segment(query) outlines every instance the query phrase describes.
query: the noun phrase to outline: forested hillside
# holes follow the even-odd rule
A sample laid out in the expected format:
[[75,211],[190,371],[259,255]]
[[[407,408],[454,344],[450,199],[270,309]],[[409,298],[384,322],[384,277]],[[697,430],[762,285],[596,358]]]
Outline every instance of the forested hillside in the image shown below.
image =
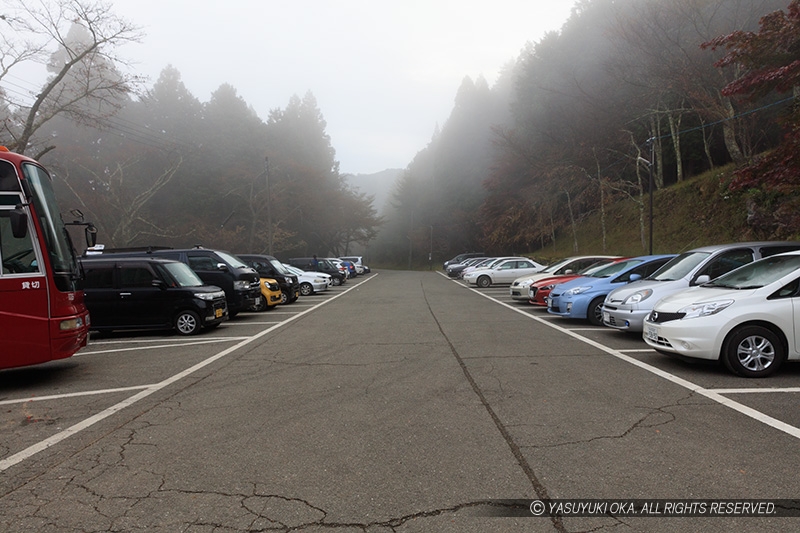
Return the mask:
[[[635,250],[626,245],[626,253],[647,252],[650,180],[654,191],[666,190],[702,173],[727,165],[740,171],[728,174],[721,195],[737,199],[737,237],[787,238],[800,234],[796,205],[797,169],[793,167],[777,176],[772,187],[762,186],[757,175],[787,161],[763,156],[781,144],[792,105],[793,73],[800,58],[800,28],[795,1],[787,8],[787,0],[585,0],[577,3],[571,17],[561,29],[530,45],[490,88],[484,79],[465,79],[457,95],[452,115],[426,148],[417,155],[395,187],[394,206],[374,248],[376,256],[392,264],[425,263],[431,251],[437,263],[464,250],[550,255],[554,241],[571,243],[565,254],[580,248],[574,236],[584,221],[597,225],[594,249],[603,248],[608,235],[620,221],[608,215],[609,207],[623,200],[639,214],[624,223],[635,225]],[[761,85],[742,88],[737,80],[761,71]],[[769,40],[778,31],[780,39]]]
[[[99,241],[108,247],[205,245],[243,253],[274,253],[282,256],[349,253],[353,245],[369,243],[381,223],[370,197],[349,186],[340,173],[323,115],[312,92],[290,98],[285,107],[272,109],[263,121],[231,85],[222,83],[207,102],[202,102],[185,87],[179,71],[168,65],[151,87],[119,67],[128,66],[115,55],[118,47],[141,39],[140,30],[114,14],[108,4],[76,0],[55,0],[39,3],[8,0],[2,4],[3,33],[0,39],[0,81],[21,64],[31,62],[45,63],[50,74],[31,104],[31,95],[12,79],[0,87],[0,145],[40,160],[51,170],[62,207],[77,207],[98,227]],[[51,45],[58,49],[48,55]]]

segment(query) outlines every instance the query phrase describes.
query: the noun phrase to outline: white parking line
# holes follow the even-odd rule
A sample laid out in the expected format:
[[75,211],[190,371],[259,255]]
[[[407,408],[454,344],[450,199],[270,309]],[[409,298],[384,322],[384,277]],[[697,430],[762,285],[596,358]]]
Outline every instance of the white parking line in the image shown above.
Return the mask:
[[796,393],[800,392],[800,387],[789,387],[785,388],[763,388],[741,389],[707,389],[720,394],[737,394],[760,393]]
[[188,346],[226,342],[231,342],[237,340],[247,339],[249,337],[224,337],[222,338],[212,338],[195,341],[187,341],[180,343],[154,345],[126,348],[120,348],[92,351],[82,351],[77,353],[74,357],[99,354],[125,352],[126,351],[135,351],[184,346]]
[[592,346],[606,353],[649,372],[727,407],[796,438],[800,439],[800,429],[726,397],[722,394],[734,394],[752,389],[707,389],[687,380],[626,355],[620,350],[613,349],[593,340],[580,335],[569,329],[564,328],[551,321],[545,320],[514,307],[504,302],[495,299],[475,289],[469,288],[469,290],[533,320],[545,325]]
[[[158,383],[146,386],[144,390],[102,411],[19,452],[0,460],[0,473],[44,450],[57,444],[71,436],[80,432],[124,409],[207,366],[289,323],[314,310],[335,300],[361,284],[349,288],[309,309],[290,317],[286,320],[241,341],[237,344],[226,349]],[[377,273],[361,283],[365,283],[377,277]]]
[[32,402],[37,401],[50,400],[85,396],[106,394],[145,389],[153,385],[142,385],[140,386],[135,386],[112,389],[97,390],[72,393],[66,393],[57,395],[41,396],[0,401],[0,405],[7,405]]
[[226,326],[234,326],[234,327],[238,326],[261,325],[272,325],[281,323],[281,321],[270,321],[268,322],[239,322],[226,324]]

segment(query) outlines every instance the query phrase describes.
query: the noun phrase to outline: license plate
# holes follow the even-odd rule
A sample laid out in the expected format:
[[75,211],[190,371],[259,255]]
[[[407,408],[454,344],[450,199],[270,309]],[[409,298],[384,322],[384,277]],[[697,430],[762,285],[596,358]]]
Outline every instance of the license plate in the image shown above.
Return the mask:
[[606,322],[610,322],[610,314],[607,312],[603,312],[603,321]]
[[221,309],[216,309],[215,312],[215,317],[217,318],[221,318],[223,315],[223,310]]
[[659,337],[659,328],[652,326],[645,326],[645,335],[647,339],[653,342],[657,342]]

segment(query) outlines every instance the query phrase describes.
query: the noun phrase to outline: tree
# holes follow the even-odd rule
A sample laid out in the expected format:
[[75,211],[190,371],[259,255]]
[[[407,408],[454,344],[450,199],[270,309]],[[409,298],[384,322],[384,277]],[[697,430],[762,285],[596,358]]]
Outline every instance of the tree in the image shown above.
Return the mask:
[[51,74],[31,102],[28,94],[13,97],[6,93],[6,102],[13,111],[11,117],[4,121],[0,134],[10,149],[22,154],[36,144],[36,158],[53,149],[53,145],[43,145],[36,141],[35,136],[42,126],[57,116],[65,115],[80,123],[101,123],[120,108],[138,81],[137,77],[120,73],[115,66],[123,63],[114,53],[116,47],[129,42],[136,42],[141,38],[138,29],[112,13],[110,5],[89,0],[43,0],[39,2],[24,0],[5,0],[2,6],[3,46],[0,50],[0,80],[21,63],[34,62],[45,65]]
[[[762,17],[758,32],[737,31],[717,38],[704,44],[707,49],[725,48],[728,53],[717,62],[719,68],[734,67],[739,68],[740,75],[723,89],[723,93],[729,96],[738,96],[750,101],[758,101],[773,92],[784,93],[792,91],[794,98],[800,97],[800,0],[793,0],[786,11],[777,11]],[[777,148],[752,164],[738,170],[731,188],[738,189],[762,185],[786,192],[800,184],[800,107],[795,103],[781,121],[785,131],[784,139]]]

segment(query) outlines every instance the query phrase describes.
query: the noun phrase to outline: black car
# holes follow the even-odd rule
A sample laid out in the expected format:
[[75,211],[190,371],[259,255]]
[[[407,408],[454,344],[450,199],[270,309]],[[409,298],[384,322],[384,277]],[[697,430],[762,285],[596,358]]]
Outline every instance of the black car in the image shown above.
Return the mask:
[[291,303],[297,300],[300,294],[299,287],[299,282],[296,276],[285,269],[281,262],[274,257],[269,255],[251,254],[237,254],[237,257],[241,259],[247,265],[256,270],[260,277],[275,279],[280,286],[282,295],[282,303]]
[[460,263],[467,259],[486,256],[483,252],[469,252],[465,253],[462,253],[443,263],[443,269],[447,269],[448,265]]
[[131,250],[104,250],[102,256],[129,257],[158,257],[176,260],[186,264],[207,284],[218,286],[225,291],[229,313],[232,318],[242,311],[254,309],[262,298],[259,275],[251,268],[234,255],[220,250],[208,249],[199,246],[188,249],[150,248]]
[[89,257],[80,259],[84,274],[83,285],[85,303],[90,313],[90,330],[109,331],[123,329],[173,329],[182,335],[196,334],[203,328],[213,328],[229,318],[224,290],[216,286],[207,285],[186,265],[174,260],[143,257]]

